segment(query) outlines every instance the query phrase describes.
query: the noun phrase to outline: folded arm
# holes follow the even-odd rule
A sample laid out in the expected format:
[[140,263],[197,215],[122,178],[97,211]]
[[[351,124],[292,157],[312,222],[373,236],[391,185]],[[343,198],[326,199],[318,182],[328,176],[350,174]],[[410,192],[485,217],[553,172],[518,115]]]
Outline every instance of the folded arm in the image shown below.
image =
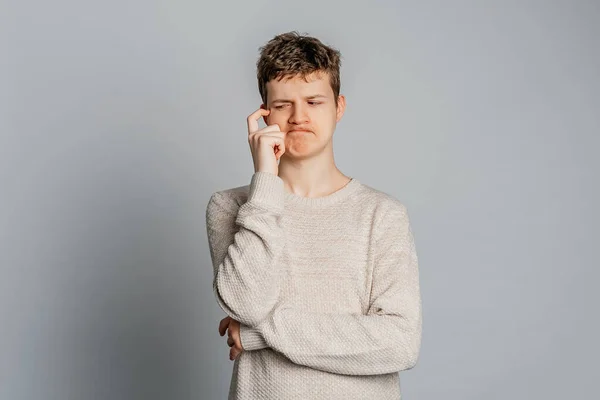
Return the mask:
[[384,216],[375,246],[376,253],[369,307],[367,314],[340,314],[303,311],[287,307],[275,308],[264,321],[255,327],[241,325],[241,342],[245,350],[253,350],[269,347],[282,354],[295,363],[329,372],[352,375],[368,375],[389,373],[409,369],[415,366],[420,352],[422,320],[419,281],[418,262],[414,241],[405,207],[400,204]]

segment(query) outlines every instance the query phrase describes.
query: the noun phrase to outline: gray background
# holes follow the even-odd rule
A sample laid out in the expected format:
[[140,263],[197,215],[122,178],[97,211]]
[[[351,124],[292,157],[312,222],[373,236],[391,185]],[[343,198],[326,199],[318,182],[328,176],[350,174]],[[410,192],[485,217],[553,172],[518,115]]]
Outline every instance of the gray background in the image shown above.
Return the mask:
[[258,48],[276,34],[291,30],[309,33],[342,50],[342,91],[349,105],[334,137],[337,165],[345,173],[399,198],[409,209],[419,255],[424,315],[422,352],[417,368],[400,374],[404,399],[582,399],[597,396],[598,346],[597,238],[600,105],[600,6],[598,1],[437,1],[303,2],[96,1],[8,1],[0,2],[0,247],[0,399],[225,399],[233,364],[228,358],[229,348],[216,329],[223,315],[211,291],[212,274],[205,232],[205,206],[212,191],[249,183],[253,170],[244,120],[260,103],[254,71]]

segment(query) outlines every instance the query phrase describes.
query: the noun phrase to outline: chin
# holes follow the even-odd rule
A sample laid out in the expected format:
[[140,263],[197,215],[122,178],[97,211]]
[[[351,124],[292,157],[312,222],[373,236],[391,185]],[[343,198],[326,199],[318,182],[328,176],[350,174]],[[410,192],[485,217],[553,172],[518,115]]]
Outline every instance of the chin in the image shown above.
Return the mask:
[[284,157],[288,156],[290,159],[299,160],[311,158],[317,156],[323,152],[324,148],[318,147],[313,143],[296,143],[291,145],[286,144],[286,151],[283,156]]

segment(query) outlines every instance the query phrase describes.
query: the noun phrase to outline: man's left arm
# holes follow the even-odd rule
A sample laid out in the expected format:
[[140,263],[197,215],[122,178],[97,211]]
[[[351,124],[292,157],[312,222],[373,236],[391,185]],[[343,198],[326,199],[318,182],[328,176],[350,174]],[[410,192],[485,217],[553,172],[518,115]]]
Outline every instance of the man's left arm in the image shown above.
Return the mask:
[[275,308],[265,320],[255,327],[240,325],[240,337],[244,350],[255,350],[268,347],[282,354],[294,363],[333,373],[352,375],[369,375],[390,373],[410,369],[416,365],[420,353],[422,324],[422,306],[420,292],[418,262],[415,246],[406,208],[400,204],[389,212],[383,220],[383,228],[378,233],[375,249],[375,262],[368,314],[319,313],[284,307]]

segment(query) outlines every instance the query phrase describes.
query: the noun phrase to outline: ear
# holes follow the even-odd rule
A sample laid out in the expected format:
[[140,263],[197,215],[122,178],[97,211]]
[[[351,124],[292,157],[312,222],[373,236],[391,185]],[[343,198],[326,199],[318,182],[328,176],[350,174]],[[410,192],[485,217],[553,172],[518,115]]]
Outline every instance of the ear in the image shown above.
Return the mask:
[[345,111],[346,105],[345,95],[339,95],[338,98],[338,103],[336,113],[336,122],[340,121]]

